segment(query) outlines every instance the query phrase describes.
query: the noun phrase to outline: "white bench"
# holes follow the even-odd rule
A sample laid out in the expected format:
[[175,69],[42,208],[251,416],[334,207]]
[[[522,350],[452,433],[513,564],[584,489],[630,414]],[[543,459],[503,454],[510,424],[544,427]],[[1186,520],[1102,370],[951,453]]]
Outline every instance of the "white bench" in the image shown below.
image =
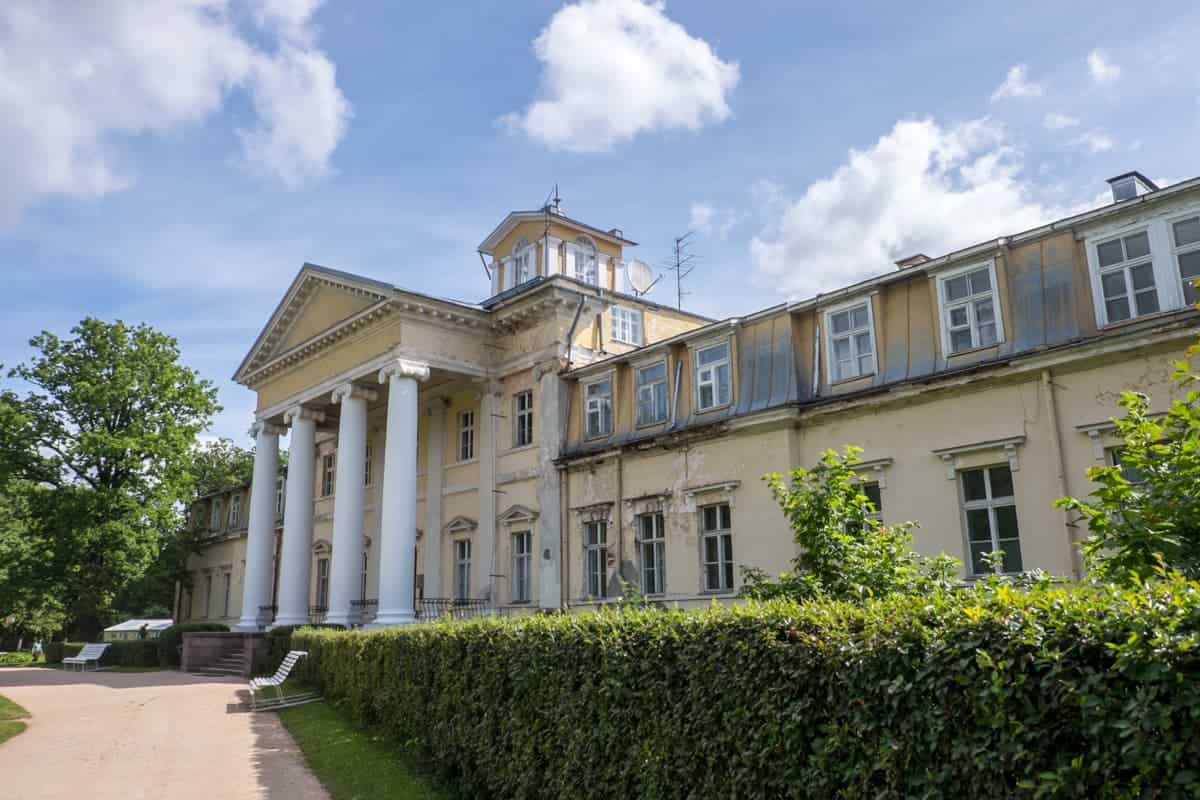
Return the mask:
[[307,651],[289,651],[285,658],[277,670],[272,676],[254,678],[249,681],[249,688],[252,710],[257,710],[258,706],[256,692],[271,687],[275,687],[277,695],[275,700],[271,702],[274,707],[283,702],[281,686],[286,680],[299,659],[307,655]]
[[95,662],[95,670],[100,670],[99,661],[109,644],[97,643],[85,644],[83,649],[75,656],[65,657],[62,661],[65,670],[77,665],[81,671],[86,671],[89,663]]

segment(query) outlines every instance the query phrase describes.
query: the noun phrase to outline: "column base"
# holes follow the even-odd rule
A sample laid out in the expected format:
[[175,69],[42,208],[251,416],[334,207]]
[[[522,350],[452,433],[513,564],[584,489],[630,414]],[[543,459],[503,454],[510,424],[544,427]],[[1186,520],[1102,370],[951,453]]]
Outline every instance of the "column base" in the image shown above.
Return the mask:
[[415,611],[411,610],[398,610],[396,611],[382,611],[377,614],[375,620],[363,627],[369,629],[376,629],[416,623]]
[[233,631],[245,633],[255,633],[260,632],[264,629],[257,618],[243,618],[233,627]]
[[267,626],[267,630],[271,630],[275,628],[286,626],[298,626],[309,625],[311,622],[307,615],[301,616],[290,616],[278,615],[274,622]]
[[341,625],[347,628],[351,627],[358,622],[358,615],[348,613],[342,614],[328,613],[328,611],[322,624],[329,625]]

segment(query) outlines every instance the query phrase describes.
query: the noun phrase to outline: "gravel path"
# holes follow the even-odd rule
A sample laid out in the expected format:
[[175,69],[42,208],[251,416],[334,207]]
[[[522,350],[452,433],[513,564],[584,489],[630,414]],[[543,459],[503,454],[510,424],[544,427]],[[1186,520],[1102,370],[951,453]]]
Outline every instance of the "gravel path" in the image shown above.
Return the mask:
[[84,674],[37,668],[0,668],[0,693],[25,707],[33,715],[27,730],[0,746],[0,800],[79,797],[101,800],[166,800],[268,798],[275,800],[328,800],[328,795],[308,769],[294,742],[273,713],[244,713],[236,708],[244,682],[198,677],[172,671],[137,673],[88,672]]

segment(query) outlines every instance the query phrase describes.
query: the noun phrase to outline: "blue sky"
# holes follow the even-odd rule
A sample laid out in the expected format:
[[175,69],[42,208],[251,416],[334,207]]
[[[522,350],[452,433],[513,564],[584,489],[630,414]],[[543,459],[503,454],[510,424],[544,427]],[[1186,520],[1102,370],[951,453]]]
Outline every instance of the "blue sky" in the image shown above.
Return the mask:
[[[9,0],[0,10],[0,213],[0,363],[11,365],[28,357],[27,339],[44,327],[63,334],[84,315],[148,322],[179,337],[186,362],[219,384],[224,408],[211,433],[245,440],[254,398],[228,379],[302,262],[314,261],[435,294],[477,302],[488,292],[475,247],[507,211],[538,206],[557,182],[568,213],[602,227],[619,227],[642,245],[631,254],[654,264],[667,259],[672,237],[693,228],[698,261],[684,306],[716,317],[731,316],[885,271],[893,260],[920,250],[933,255],[1099,203],[1107,177],[1136,167],[1154,179],[1177,180],[1200,174],[1200,64],[1190,43],[1200,40],[1200,9],[1192,2],[1089,4],[1086,15],[1064,3],[1014,2],[964,10],[964,4],[715,2],[443,3],[200,0],[152,11],[136,0],[104,0],[79,13],[77,3]],[[668,303],[673,295],[664,284],[652,297]]]

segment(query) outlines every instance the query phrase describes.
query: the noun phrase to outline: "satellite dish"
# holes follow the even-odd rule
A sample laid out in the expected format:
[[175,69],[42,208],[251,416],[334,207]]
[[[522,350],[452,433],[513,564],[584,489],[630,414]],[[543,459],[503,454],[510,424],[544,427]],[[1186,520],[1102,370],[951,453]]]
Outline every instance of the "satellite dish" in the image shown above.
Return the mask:
[[627,262],[627,275],[630,286],[639,294],[646,294],[656,281],[653,270],[649,265],[642,261],[635,259]]

